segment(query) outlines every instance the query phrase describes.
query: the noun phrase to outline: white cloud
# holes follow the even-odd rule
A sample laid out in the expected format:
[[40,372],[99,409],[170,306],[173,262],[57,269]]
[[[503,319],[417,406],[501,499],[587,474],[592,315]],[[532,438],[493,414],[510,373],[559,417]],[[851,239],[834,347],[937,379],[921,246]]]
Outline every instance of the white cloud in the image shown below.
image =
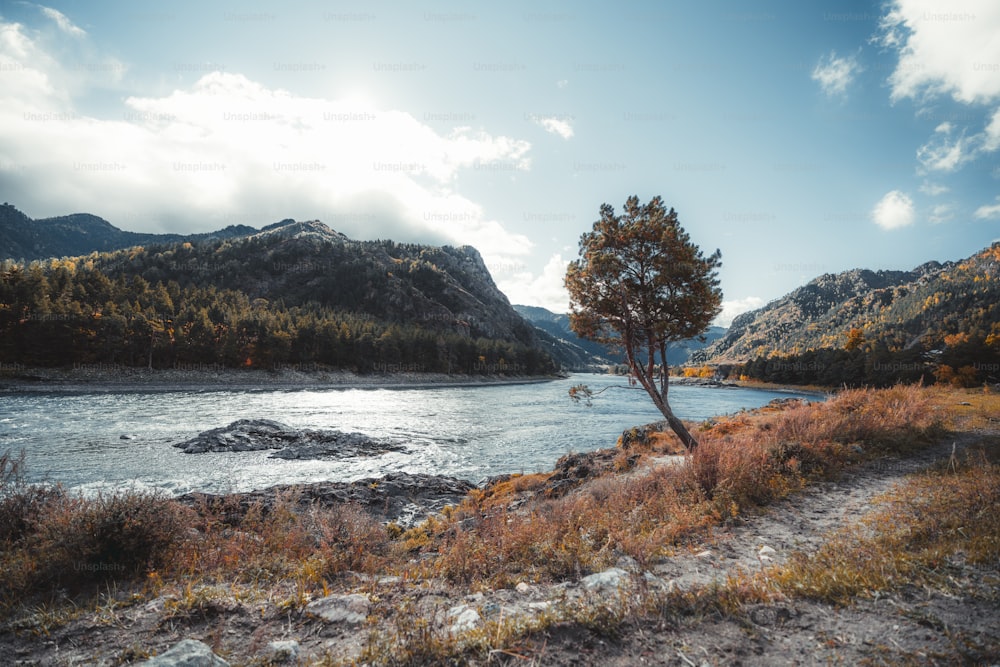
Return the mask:
[[941,184],[928,181],[924,181],[919,188],[920,192],[929,196],[938,196],[946,193],[950,191],[950,188]]
[[569,81],[566,79],[561,79],[556,82],[556,86],[560,89],[564,89],[569,85]]
[[907,195],[897,189],[888,193],[876,204],[871,213],[871,217],[876,224],[886,230],[890,230],[908,226],[914,222],[914,208],[912,199]]
[[930,139],[917,149],[917,158],[925,170],[932,171],[953,172],[969,162],[983,155],[1000,149],[1000,108],[998,108],[986,125],[983,131],[969,135],[965,129],[956,132],[953,123],[943,123],[938,126]]
[[952,139],[953,126],[946,122],[938,126],[932,139],[917,150],[917,158],[925,168],[934,171],[952,172],[972,157],[974,150],[970,148],[970,141],[962,134]]
[[1000,219],[1000,197],[997,198],[998,203],[994,204],[980,206],[974,213],[974,217],[978,219],[985,220]]
[[764,300],[759,297],[752,296],[741,299],[722,301],[722,311],[713,322],[713,325],[728,328],[736,317],[743,313],[759,308],[764,305]]
[[890,11],[882,21],[880,42],[887,47],[899,51],[899,62],[889,79],[893,99],[914,98],[924,95],[949,94],[957,101],[967,103],[992,101],[1000,95],[1000,80],[995,69],[1000,60],[1000,40],[995,39],[1000,27],[1000,4],[992,0],[962,0],[943,4],[938,0],[895,0],[890,6]]
[[85,31],[77,26],[63,13],[55,9],[43,6],[40,6],[42,13],[47,17],[54,21],[62,31],[75,37],[81,37],[87,34]]
[[[84,31],[73,33],[71,23],[66,26],[43,24],[39,30],[30,30],[21,24],[5,22],[0,16],[0,56],[4,60],[3,84],[0,88],[0,102],[15,102],[23,107],[8,111],[65,111],[72,108],[71,100],[74,96],[97,89],[115,90],[128,68],[116,58],[96,52]],[[67,30],[79,39],[66,39]]]
[[[564,278],[569,260],[563,259],[562,255],[557,253],[551,256],[540,275],[535,276],[526,270],[515,272],[507,276],[493,271],[498,287],[507,295],[512,304],[518,304],[540,306],[556,313],[566,313],[569,309],[569,295],[564,285]],[[488,266],[492,263],[488,261]]]
[[568,120],[557,117],[540,117],[535,120],[540,126],[548,132],[558,135],[567,140],[574,136],[574,131]]
[[832,51],[825,59],[821,59],[812,72],[811,78],[819,83],[825,94],[829,96],[844,95],[848,87],[855,77],[862,69],[855,56],[839,57]]
[[951,220],[954,216],[954,207],[949,204],[941,204],[943,205],[938,205],[933,208],[929,220],[933,224],[940,224]]
[[[960,0],[944,4],[936,0],[891,0],[887,14],[882,20],[876,41],[886,48],[898,52],[899,60],[889,79],[892,101],[909,98],[921,102],[944,94],[963,104],[994,104],[1000,97],[1000,38],[1000,4],[992,0]],[[982,133],[957,132],[948,122],[939,126],[930,140],[918,150],[918,158],[927,170],[952,171],[980,155],[1000,150],[1000,108]]]
[[77,111],[75,91],[88,92],[91,73],[74,67],[18,24],[0,23],[0,61],[17,64],[4,73],[4,86],[0,87],[0,162],[13,168],[5,170],[6,191],[24,193],[9,201],[36,217],[83,211],[95,213],[124,228],[139,231],[201,231],[236,223],[258,226],[288,217],[322,220],[350,236],[471,245],[498,254],[523,257],[533,245],[525,235],[512,233],[457,189],[457,177],[462,171],[516,176],[530,169],[530,142],[463,128],[442,135],[404,111],[377,108],[355,101],[309,98],[266,86],[235,73],[210,72],[189,87],[158,97],[125,96],[124,105],[100,118]]
[[1000,107],[994,113],[991,118],[985,129],[983,137],[983,150],[990,152],[1000,149]]

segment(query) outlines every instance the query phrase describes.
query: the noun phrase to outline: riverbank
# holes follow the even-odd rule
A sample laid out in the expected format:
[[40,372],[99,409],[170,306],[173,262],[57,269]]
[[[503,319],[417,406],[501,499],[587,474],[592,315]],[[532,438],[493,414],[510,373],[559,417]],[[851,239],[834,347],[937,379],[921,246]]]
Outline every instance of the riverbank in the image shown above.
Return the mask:
[[[381,524],[352,503],[294,511],[299,498],[277,494],[270,505],[195,502],[188,506],[136,496],[106,506],[83,507],[33,495],[10,507],[33,516],[26,535],[6,543],[4,589],[18,594],[0,618],[0,662],[32,664],[132,664],[176,646],[223,656],[230,665],[297,664],[484,664],[503,658],[557,665],[624,665],[664,657],[679,664],[942,663],[992,664],[1000,653],[1000,626],[994,616],[1000,572],[995,505],[1000,501],[1000,396],[941,388],[845,391],[823,403],[789,402],[692,426],[701,446],[683,465],[664,464],[657,439],[567,459],[550,473],[506,476],[470,493],[460,504],[414,528]],[[84,523],[126,508],[136,519],[115,550],[96,549]],[[378,479],[363,485],[377,493]]]
[[441,388],[506,384],[528,384],[552,381],[563,376],[474,375],[412,372],[406,371],[366,374],[362,375],[343,370],[303,369],[288,367],[272,369],[237,369],[209,366],[174,369],[154,369],[98,364],[56,369],[23,367],[0,369],[0,393],[54,392],[71,393],[124,393],[240,391],[309,390],[348,389]]
[[[741,388],[786,393],[829,395],[837,391],[839,387],[826,387],[814,385],[783,385],[750,380],[721,380],[709,377],[685,376],[670,376],[669,381],[670,386],[681,386],[726,389],[736,389]],[[617,376],[625,380],[627,376]]]
[[789,385],[777,384],[753,380],[737,380],[732,383],[736,386],[749,389],[756,389],[779,392],[787,392],[811,394],[824,395],[831,395],[843,387],[833,386],[809,385]]

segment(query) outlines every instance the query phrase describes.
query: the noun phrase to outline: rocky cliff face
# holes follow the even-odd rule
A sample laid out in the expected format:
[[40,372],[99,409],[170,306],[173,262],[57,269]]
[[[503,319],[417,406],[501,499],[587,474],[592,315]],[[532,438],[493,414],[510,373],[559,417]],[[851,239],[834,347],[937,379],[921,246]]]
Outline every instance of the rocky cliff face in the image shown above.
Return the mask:
[[923,339],[937,339],[949,334],[982,331],[985,336],[996,321],[994,314],[1000,290],[1000,243],[959,262],[928,262],[910,271],[876,271],[857,269],[837,274],[825,274],[759,309],[745,313],[735,318],[726,335],[695,356],[697,360],[718,363],[742,362],[760,356],[797,354],[812,349],[843,348],[851,329],[860,329],[865,340],[882,342],[890,349],[902,349]]

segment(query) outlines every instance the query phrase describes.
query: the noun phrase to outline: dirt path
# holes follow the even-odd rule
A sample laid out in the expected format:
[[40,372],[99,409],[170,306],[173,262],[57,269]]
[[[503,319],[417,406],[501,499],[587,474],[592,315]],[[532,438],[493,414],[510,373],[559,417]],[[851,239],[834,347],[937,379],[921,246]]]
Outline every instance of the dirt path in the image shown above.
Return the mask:
[[867,464],[836,481],[814,483],[805,489],[766,508],[761,514],[744,517],[741,524],[716,529],[713,535],[688,553],[679,553],[654,569],[655,575],[674,580],[681,586],[725,581],[726,577],[739,569],[754,570],[764,566],[783,563],[793,550],[809,552],[817,548],[829,532],[858,521],[870,511],[872,499],[888,491],[906,477],[954,455],[959,458],[967,447],[980,439],[982,435],[967,433],[932,446],[906,459],[882,459]]
[[[803,600],[751,607],[743,619],[704,618],[673,626],[666,620],[633,627],[618,641],[605,641],[578,630],[556,631],[534,657],[536,664],[551,665],[858,665],[1000,665],[1000,606],[996,592],[1000,586],[1000,565],[987,569],[957,563],[952,579],[959,593],[912,589],[860,600],[845,609]],[[875,461],[837,481],[815,484],[738,525],[721,528],[703,542],[656,565],[654,575],[683,588],[725,581],[727,575],[784,562],[792,551],[815,551],[829,532],[856,523],[872,509],[872,500],[914,473],[957,455],[990,433],[967,433],[926,449],[910,458]],[[985,595],[962,595],[960,591],[985,590]]]

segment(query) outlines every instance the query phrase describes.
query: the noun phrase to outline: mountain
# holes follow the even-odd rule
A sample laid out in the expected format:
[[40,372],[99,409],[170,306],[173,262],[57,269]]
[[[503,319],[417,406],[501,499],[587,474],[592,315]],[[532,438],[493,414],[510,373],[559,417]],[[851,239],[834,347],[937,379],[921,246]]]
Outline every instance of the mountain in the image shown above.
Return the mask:
[[[560,347],[547,348],[550,354],[566,368],[572,370],[582,370],[604,365],[625,363],[623,354],[598,343],[580,338],[570,327],[568,315],[555,313],[540,307],[520,305],[513,305],[514,309],[537,328],[551,336]],[[688,364],[691,354],[723,336],[726,332],[725,328],[712,326],[706,331],[704,342],[694,339],[673,345],[668,350],[668,363],[673,366]]]
[[539,331],[539,335],[546,350],[565,370],[584,371],[596,371],[605,366],[624,362],[621,354],[598,343],[580,338],[570,329],[568,315],[558,314],[541,307],[514,304],[513,308]]
[[968,335],[985,341],[992,331],[1000,334],[1000,244],[995,244],[960,262],[928,262],[908,271],[877,271],[858,269],[822,276],[759,309],[742,314],[735,319],[726,335],[696,355],[696,360],[714,363],[742,363],[754,358],[797,355],[812,350],[878,346],[889,352],[918,349],[925,351],[942,348],[947,336]]
[[716,326],[710,326],[703,334],[704,340],[692,339],[674,344],[668,351],[668,361],[671,366],[680,366],[694,363],[694,357],[698,352],[727,334],[728,329]]
[[28,261],[53,257],[69,257],[85,255],[95,251],[102,252],[155,243],[195,242],[211,238],[230,238],[255,233],[256,229],[244,225],[230,226],[216,232],[187,235],[140,233],[124,231],[95,215],[80,213],[44,219],[32,219],[7,202],[0,206],[0,258],[24,259]]
[[288,220],[228,238],[212,235],[186,240],[165,239],[124,249],[32,263],[0,262],[0,361],[25,365],[110,364],[174,367],[197,364],[232,366],[319,365],[379,372],[408,371],[495,374],[543,374],[555,370],[534,328],[513,310],[504,294],[497,288],[480,254],[473,248],[353,240],[318,221]]
[[505,295],[497,288],[479,252],[471,246],[440,247],[382,241],[354,241],[318,221],[283,220],[246,237],[213,243],[211,253],[185,251],[176,247],[155,257],[145,275],[162,280],[159,271],[170,272],[171,263],[192,269],[174,278],[180,285],[209,283],[243,291],[251,298],[282,299],[286,305],[302,305],[315,300],[327,307],[362,313],[393,323],[416,323],[428,329],[458,332],[469,336],[514,341],[534,347],[538,341],[532,328],[511,307]]

